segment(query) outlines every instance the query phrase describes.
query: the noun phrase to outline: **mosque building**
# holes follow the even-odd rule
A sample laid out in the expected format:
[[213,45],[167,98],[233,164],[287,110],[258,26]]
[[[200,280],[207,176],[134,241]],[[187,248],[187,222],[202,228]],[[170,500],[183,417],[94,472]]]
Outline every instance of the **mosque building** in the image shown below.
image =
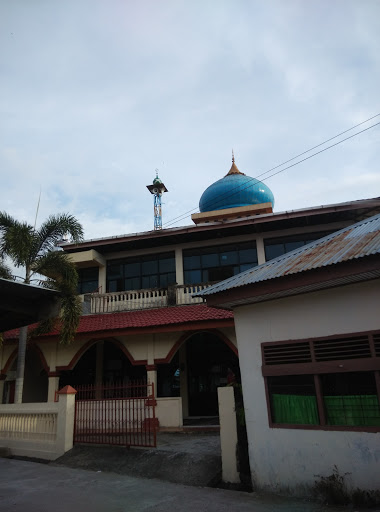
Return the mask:
[[[65,243],[61,246],[77,265],[79,276],[79,292],[83,300],[83,312],[75,341],[69,346],[62,346],[54,332],[31,341],[27,356],[23,402],[53,401],[57,390],[68,384],[74,387],[89,384],[128,382],[144,378],[155,384],[157,418],[161,428],[180,428],[193,418],[218,417],[217,387],[226,385],[231,374],[239,380],[239,362],[233,311],[209,307],[195,294],[215,283],[238,274],[315,240],[380,212],[380,198],[368,199],[282,212],[273,211],[275,200],[270,187],[239,170],[233,156],[231,168],[225,176],[209,186],[200,197],[198,213],[192,215],[192,225],[161,229],[161,195],[168,190],[158,176],[148,188],[154,197],[155,230],[87,240],[79,244]],[[5,404],[13,401],[17,349],[17,330],[5,333],[3,345],[0,349],[0,398]]]

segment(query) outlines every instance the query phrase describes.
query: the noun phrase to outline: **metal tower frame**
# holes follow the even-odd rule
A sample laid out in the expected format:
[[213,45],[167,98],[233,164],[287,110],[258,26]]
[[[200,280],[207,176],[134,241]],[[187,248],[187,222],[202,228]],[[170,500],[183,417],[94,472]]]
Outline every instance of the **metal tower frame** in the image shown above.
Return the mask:
[[153,180],[153,184],[147,186],[148,189],[154,197],[154,230],[162,230],[162,207],[161,198],[163,193],[168,191],[163,183],[158,176],[158,173],[156,169],[156,178]]

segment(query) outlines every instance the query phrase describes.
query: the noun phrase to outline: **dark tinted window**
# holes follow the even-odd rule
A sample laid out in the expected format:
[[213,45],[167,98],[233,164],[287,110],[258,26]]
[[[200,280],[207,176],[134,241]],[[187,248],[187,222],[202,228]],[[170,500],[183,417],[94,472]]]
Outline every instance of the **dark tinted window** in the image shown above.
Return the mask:
[[280,238],[268,239],[264,240],[265,251],[265,255],[266,261],[271,260],[281,255],[292,251],[320,238],[322,238],[328,234],[328,232],[320,232],[318,233],[307,233],[300,235],[284,237]]
[[196,284],[204,282],[208,282],[219,281],[225,279],[257,265],[257,254],[255,242],[248,242],[244,243],[224,245],[219,247],[213,247],[192,249],[183,251],[184,278],[185,284]]
[[98,267],[92,267],[90,268],[78,269],[78,294],[82,294],[95,292],[98,288],[98,274],[99,272]]
[[107,268],[107,291],[111,292],[166,287],[175,283],[175,260],[174,253],[162,253],[164,254],[150,255],[114,261],[109,262]]

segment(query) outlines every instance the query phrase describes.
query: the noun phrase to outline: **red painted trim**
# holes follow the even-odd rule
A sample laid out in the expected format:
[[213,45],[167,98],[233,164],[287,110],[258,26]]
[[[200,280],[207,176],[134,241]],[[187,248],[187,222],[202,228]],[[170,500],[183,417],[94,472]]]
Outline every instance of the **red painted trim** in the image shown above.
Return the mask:
[[366,331],[352,332],[340,334],[335,334],[327,336],[307,338],[301,339],[290,339],[272,342],[262,342],[262,347],[268,346],[272,346],[286,344],[301,343],[317,341],[325,341],[337,339],[344,339],[359,336],[372,336],[380,333],[379,329],[371,331]]
[[[31,343],[27,345],[27,349],[31,349],[35,350],[39,357],[43,367],[47,374],[49,374],[50,370],[49,366],[48,366],[44,355],[40,348],[35,344]],[[9,370],[10,366],[12,365],[18,354],[18,347],[13,350],[13,351],[9,357],[4,367],[1,372],[1,373],[6,375]]]
[[[348,426],[334,426],[326,424],[325,406],[323,398],[323,394],[319,374],[330,373],[356,372],[361,371],[373,372],[376,380],[377,396],[380,397],[380,358],[376,356],[373,335],[380,333],[377,329],[376,331],[367,331],[356,333],[348,333],[323,337],[319,337],[300,340],[290,340],[275,342],[266,342],[261,344],[262,358],[262,374],[264,378],[269,427],[274,428],[334,431],[373,432],[380,432],[380,426],[373,427],[359,426],[354,427]],[[268,377],[274,376],[299,375],[306,374],[314,377],[315,393],[317,401],[319,417],[319,425],[314,425],[282,424],[273,422],[270,396],[268,386]],[[353,338],[366,335],[369,339],[371,350],[371,356],[364,358],[316,362],[314,342],[319,341]],[[304,343],[309,342],[312,362],[306,363],[277,364],[273,365],[265,365],[264,358],[264,346],[281,346],[285,344],[291,344]]]
[[36,345],[37,344],[32,343],[26,348],[31,348],[35,350],[39,356],[44,369],[45,370],[48,375],[50,371],[50,370],[49,366],[48,366],[44,355],[40,348]]
[[[74,356],[68,365],[64,366],[57,366],[56,369],[57,372],[72,370],[86,351],[100,340],[97,338],[93,338],[82,346]],[[134,366],[139,365],[146,365],[147,361],[145,360],[135,360],[132,356],[128,350],[120,341],[116,339],[111,337],[103,338],[104,342],[105,341],[111,342],[119,348]]]
[[186,333],[181,336],[174,345],[171,349],[166,357],[159,359],[155,359],[155,364],[169,364],[176,353],[182,344],[184,343],[193,336],[202,332],[211,333],[219,337],[238,357],[238,350],[236,346],[222,333],[216,329],[208,329],[210,330],[200,329],[202,330],[197,330],[190,333]]
[[49,379],[51,377],[60,377],[61,373],[60,375],[60,372],[56,371],[52,371],[54,372],[49,372],[48,375]]
[[149,371],[156,371],[157,369],[157,365],[155,364],[149,364],[151,365],[146,365],[146,370]]
[[19,348],[15,348],[9,357],[5,365],[2,370],[2,373],[6,375],[7,374],[10,367],[13,363],[16,357],[17,357],[18,349]]

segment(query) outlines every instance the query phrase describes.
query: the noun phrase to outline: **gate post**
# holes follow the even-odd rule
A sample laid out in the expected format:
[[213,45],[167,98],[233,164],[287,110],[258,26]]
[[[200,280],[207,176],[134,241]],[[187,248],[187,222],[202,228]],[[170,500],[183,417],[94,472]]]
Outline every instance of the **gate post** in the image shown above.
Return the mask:
[[69,385],[58,391],[59,398],[58,407],[57,441],[57,451],[60,456],[73,447],[74,428],[75,406],[75,395],[77,391]]
[[220,435],[222,462],[222,481],[228,483],[240,483],[240,479],[238,471],[237,454],[237,446],[238,442],[236,421],[234,389],[233,387],[217,387],[218,396],[220,427]]

